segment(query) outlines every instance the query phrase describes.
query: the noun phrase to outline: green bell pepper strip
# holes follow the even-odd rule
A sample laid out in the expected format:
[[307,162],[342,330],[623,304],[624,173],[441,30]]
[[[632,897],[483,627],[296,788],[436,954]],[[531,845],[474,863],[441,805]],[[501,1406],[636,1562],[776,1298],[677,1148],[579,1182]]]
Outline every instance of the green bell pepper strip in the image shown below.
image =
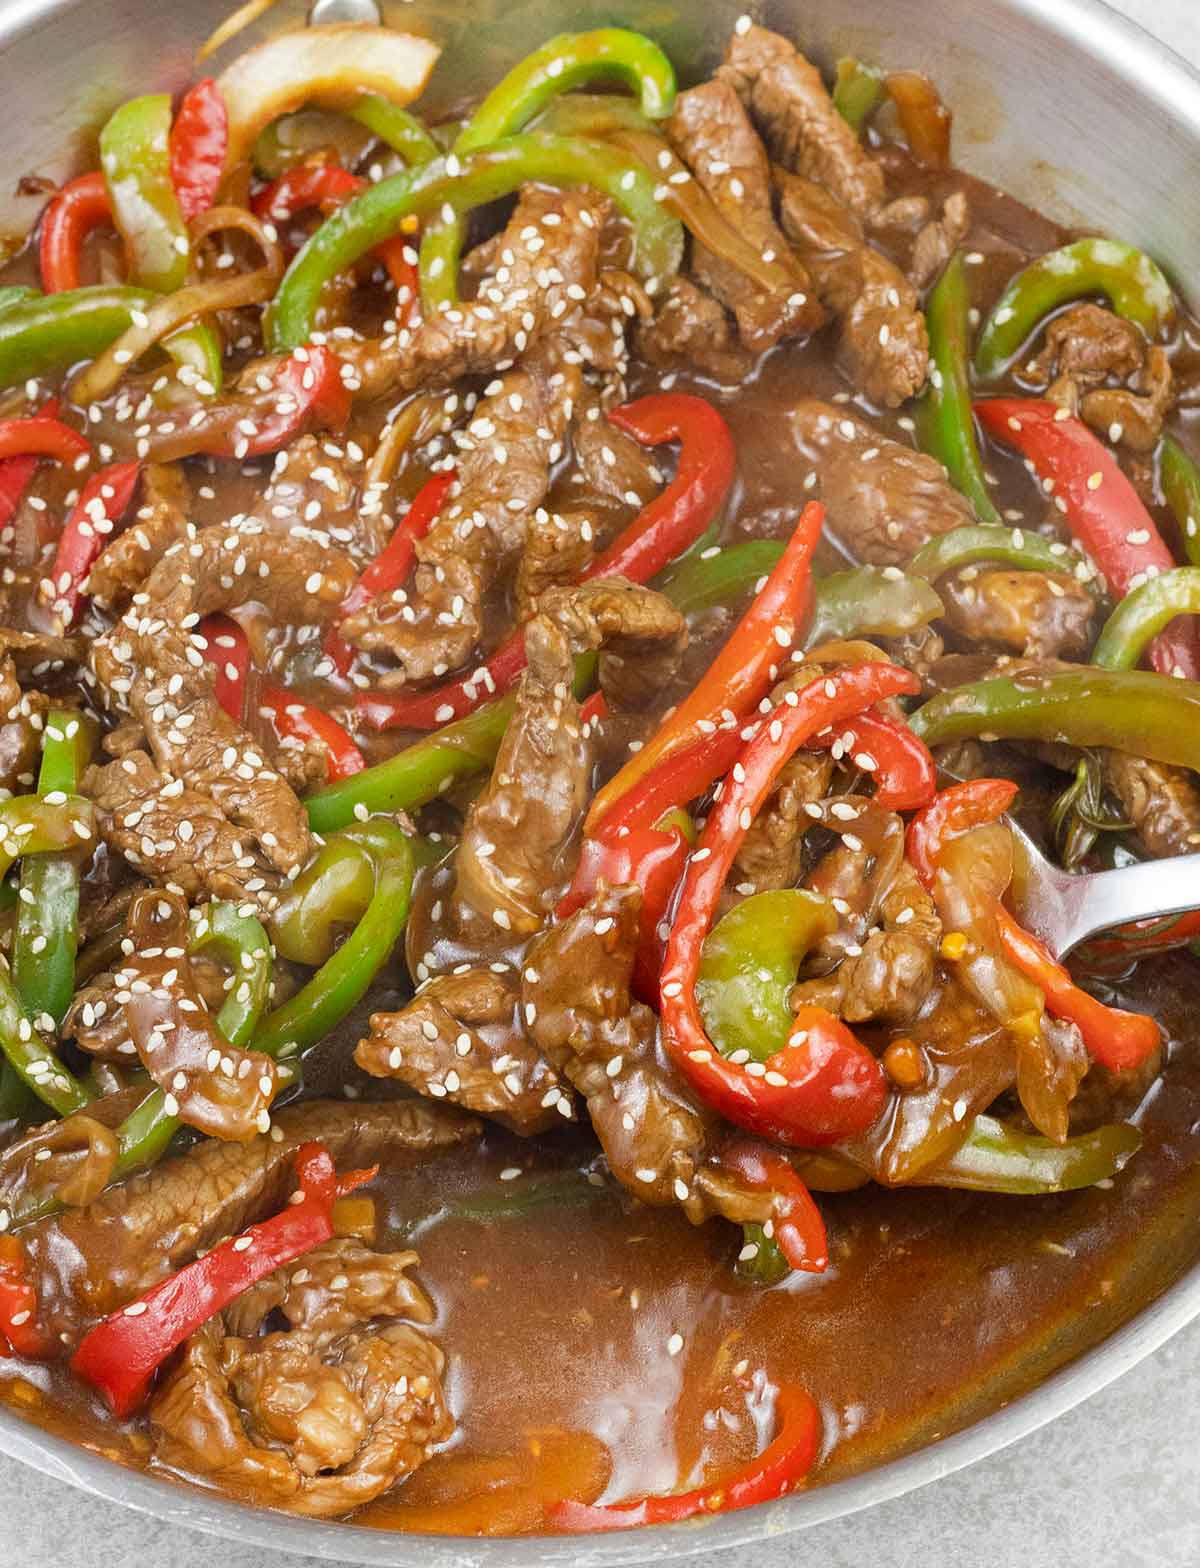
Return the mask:
[[316,879],[330,860],[351,853],[369,857],[375,874],[369,902],[351,934],[301,990],[269,1015],[253,1040],[254,1048],[272,1055],[305,1049],[320,1040],[358,1003],[392,951],[407,921],[413,878],[413,855],[407,836],[396,825],[382,821],[349,827],[329,840],[309,873]]
[[735,1265],[735,1275],[745,1283],[761,1287],[778,1284],[792,1272],[780,1246],[773,1236],[768,1236],[763,1226],[756,1223],[743,1224],[743,1246]]
[[870,66],[853,57],[842,57],[837,61],[835,83],[832,96],[835,108],[854,130],[861,133],[864,126],[880,105],[885,95],[885,72],[879,68]]
[[1116,313],[1140,326],[1152,340],[1163,335],[1175,317],[1175,302],[1172,288],[1157,264],[1143,252],[1117,241],[1099,237],[1082,239],[1038,258],[1012,278],[985,324],[976,348],[975,370],[984,379],[998,374],[1009,364],[1045,317],[1064,303],[1090,295],[1105,294]]
[[50,800],[34,795],[14,797],[0,803],[0,877],[4,877],[18,857],[49,852],[79,851],[95,842],[95,811],[91,801],[75,795],[65,795],[61,800],[56,793]]
[[933,581],[963,566],[979,562],[992,562],[1027,570],[1072,574],[1099,595],[1103,593],[1103,581],[1088,561],[1062,544],[1033,531],[992,525],[967,525],[931,539],[919,549],[906,566],[907,573]]
[[1170,436],[1165,436],[1160,449],[1160,481],[1165,498],[1176,520],[1188,560],[1195,566],[1200,566],[1200,467],[1181,445]]
[[14,305],[40,296],[40,291],[31,285],[11,285],[0,288],[0,314],[4,313]]
[[59,1116],[64,1117],[84,1108],[92,1099],[91,1091],[67,1069],[29,1020],[21,1004],[10,970],[0,965],[0,1049],[20,1079],[33,1094]]
[[[37,293],[11,304],[0,316],[0,388],[63,370],[80,361],[97,357],[130,327],[134,310],[143,311],[157,298],[151,291],[127,285],[101,284],[46,296]],[[212,328],[203,322],[173,332],[162,346],[177,362],[196,368],[218,391],[221,383],[221,346]]]
[[941,601],[931,585],[920,577],[907,576],[893,568],[859,567],[826,576],[815,583],[812,618],[803,645],[809,649],[825,641],[867,636],[898,636],[925,625],[945,612]]
[[705,938],[695,990],[707,1034],[724,1056],[740,1053],[763,1062],[786,1044],[794,1019],[787,1001],[803,959],[817,941],[835,930],[839,919],[829,901],[803,888],[767,891],[745,899],[724,916]]
[[1118,604],[1104,625],[1092,653],[1092,664],[1110,670],[1130,670],[1136,667],[1153,638],[1179,615],[1200,613],[1200,567],[1187,565],[1151,578],[1127,594]]
[[1122,1123],[1109,1124],[1069,1139],[1061,1145],[1039,1135],[1023,1132],[989,1116],[977,1115],[966,1138],[953,1155],[921,1175],[919,1184],[1022,1195],[1042,1195],[1077,1190],[1114,1177],[1138,1150],[1143,1138],[1133,1125]]
[[[519,133],[552,99],[587,81],[615,80],[629,87],[639,98],[642,114],[653,121],[669,116],[675,99],[675,73],[664,51],[643,35],[621,28],[603,28],[596,31],[558,35],[524,58],[493,88],[457,138],[453,151],[459,158]],[[440,216],[425,226],[420,251],[420,274],[423,309],[428,316],[457,302],[457,278],[465,227],[461,212],[449,219]]]
[[[216,1018],[217,1029],[230,1045],[241,1048],[249,1044],[268,1001],[273,965],[271,945],[266,932],[256,916],[239,914],[238,906],[227,902],[215,902],[205,907],[195,920],[189,944],[189,954],[214,953],[232,966],[236,979]],[[111,1180],[115,1182],[154,1163],[166,1149],[182,1123],[166,1112],[164,1091],[154,1087],[117,1129],[118,1157]]]
[[1105,746],[1166,763],[1200,770],[1200,689],[1192,682],[1145,671],[1084,668],[1045,674],[1030,673],[967,684],[936,696],[908,717],[911,730],[929,746],[972,738],[1056,741],[1079,747]]
[[571,94],[551,101],[529,128],[567,136],[600,136],[621,130],[653,131],[654,123],[633,99],[611,94]]
[[370,94],[356,101],[347,111],[350,117],[399,154],[409,168],[419,167],[438,157],[441,150],[422,122],[408,110],[377,94]]
[[155,94],[134,99],[117,109],[100,133],[100,161],[112,205],[114,221],[124,243],[131,284],[171,293],[187,281],[190,250],[187,229],[171,175],[169,144],[173,109],[169,95]]
[[[457,781],[489,770],[517,705],[515,691],[480,708],[379,763],[307,797],[305,804],[313,831],[324,834],[375,814],[411,811],[446,792]],[[584,655],[576,660],[575,693],[582,696],[595,677],[596,655]]]
[[[42,1023],[47,1015],[56,1029],[61,1023],[74,995],[80,887],[79,856],[69,851],[25,856],[21,869],[21,884],[11,960],[14,981],[26,1014]],[[38,791],[42,798],[73,795],[90,759],[96,736],[95,723],[77,711],[52,711],[46,718]]]
[[284,891],[271,919],[276,952],[284,959],[317,968],[329,958],[334,948],[337,930],[358,921],[374,893],[376,874],[372,857],[353,841],[341,843],[334,842]]
[[277,352],[289,351],[309,341],[322,291],[330,280],[353,265],[361,256],[398,232],[404,219],[449,210],[458,215],[510,193],[531,180],[558,185],[588,185],[608,195],[632,223],[636,239],[635,270],[648,279],[677,271],[683,255],[683,225],[657,204],[654,178],[615,149],[576,138],[529,134],[515,135],[462,157],[452,154],[368,187],[331,215],[294,258],[271,307],[269,327],[272,349]]
[[750,592],[774,569],[783,553],[784,545],[777,541],[755,539],[724,547],[708,544],[698,551],[690,551],[655,580],[653,586],[669,598],[681,613],[689,615],[717,606],[734,602]]
[[987,485],[975,430],[968,370],[970,359],[969,292],[963,252],[956,251],[930,294],[926,314],[932,366],[928,387],[917,402],[916,419],[920,447],[943,464],[953,485],[964,495],[984,523],[999,524],[1001,520]]

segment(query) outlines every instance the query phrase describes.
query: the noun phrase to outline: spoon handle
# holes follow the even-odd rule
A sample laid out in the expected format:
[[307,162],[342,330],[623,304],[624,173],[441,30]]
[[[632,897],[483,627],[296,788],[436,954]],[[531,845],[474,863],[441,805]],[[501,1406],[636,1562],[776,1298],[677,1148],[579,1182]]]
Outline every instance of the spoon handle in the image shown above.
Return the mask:
[[1062,888],[1058,903],[1064,920],[1054,944],[1060,957],[1094,934],[1136,920],[1182,913],[1200,907],[1200,854],[1190,854],[1072,878],[1077,890]]

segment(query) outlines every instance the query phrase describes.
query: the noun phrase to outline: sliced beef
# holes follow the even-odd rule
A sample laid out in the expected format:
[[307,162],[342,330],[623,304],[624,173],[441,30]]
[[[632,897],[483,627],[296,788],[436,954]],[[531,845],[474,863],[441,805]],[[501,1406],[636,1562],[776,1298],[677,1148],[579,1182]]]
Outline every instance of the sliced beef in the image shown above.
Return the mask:
[[1115,751],[1106,751],[1104,755],[1104,780],[1119,801],[1124,814],[1132,823],[1147,851],[1157,859],[1195,852],[1200,848],[1200,787],[1195,774],[1186,769]]
[[688,639],[685,618],[664,595],[618,578],[606,578],[548,592],[541,600],[541,614],[568,638],[573,654],[599,650],[599,684],[613,708],[637,710],[650,707],[659,700],[678,670]]
[[569,585],[577,581],[595,557],[597,529],[595,514],[584,510],[551,511],[539,506],[530,521],[514,587],[514,603],[517,619],[523,621],[536,612],[541,596],[550,588]]
[[820,326],[824,316],[805,268],[786,243],[774,220],[768,158],[737,94],[728,81],[716,78],[680,94],[667,127],[668,137],[723,216],[761,253],[769,255],[789,277],[777,292],[768,290],[696,240],[691,267],[700,283],[734,314],[741,343],[753,354],[760,354],[784,339],[810,333]]
[[861,224],[819,184],[779,169],[775,178],[780,193],[782,228],[804,258],[821,301],[839,324],[838,364],[848,379],[875,403],[896,407],[920,391],[928,376],[929,348],[925,320],[913,285],[890,259],[867,242]]
[[702,372],[719,382],[736,385],[744,379],[752,364],[752,356],[740,346],[729,320],[720,304],[690,279],[676,276],[671,282],[659,305],[653,321],[639,331],[636,341],[638,356],[651,365],[670,370],[685,366]]
[[147,463],[141,477],[141,493],[132,523],[105,547],[89,572],[87,593],[106,609],[122,609],[144,584],[169,548],[195,538],[195,528],[190,524],[191,488],[180,463]]
[[908,278],[917,291],[924,291],[938,279],[955,252],[963,243],[970,228],[970,212],[966,192],[956,190],[945,200],[940,217],[931,220],[922,227],[916,238],[908,268]]
[[608,210],[607,201],[588,189],[561,191],[533,185],[525,186],[502,237],[488,253],[495,266],[480,282],[475,299],[370,342],[338,341],[338,354],[352,366],[364,396],[393,396],[406,391],[451,385],[467,375],[502,370],[549,335],[573,337],[581,354],[586,354],[590,336],[587,320],[589,309],[608,307],[598,299],[600,240]]
[[806,807],[819,803],[827,793],[834,766],[828,754],[798,753],[786,764],[771,795],[754,818],[738,852],[730,880],[739,897],[766,891],[797,886],[803,866],[804,836],[814,823]]
[[269,1133],[242,1145],[205,1139],[190,1150],[105,1192],[91,1205],[38,1222],[21,1233],[38,1293],[39,1320],[68,1351],[87,1323],[111,1313],[229,1235],[282,1206],[294,1184],[293,1158],[302,1143],[323,1142],[337,1166],[408,1165],[477,1136],[480,1124],[452,1109],[415,1101],[372,1105],[314,1101],[279,1113]]
[[945,606],[947,626],[973,646],[993,646],[1039,658],[1077,659],[1087,655],[1098,601],[1071,573],[1038,572],[969,565],[941,578],[936,586]]
[[765,1222],[771,1215],[771,1195],[748,1189],[720,1165],[721,1123],[695,1097],[660,1052],[654,1013],[630,999],[630,980],[638,933],[641,892],[632,886],[602,890],[570,919],[555,924],[529,946],[523,976],[524,1017],[531,1038],[581,1094],[613,1175],[642,1201],[657,1205],[678,1205],[695,1225],[717,1213],[736,1222]]
[[355,1062],[373,1076],[397,1079],[422,1094],[449,1101],[528,1137],[574,1117],[574,1097],[570,1086],[528,1040],[518,1015],[520,989],[515,973],[479,968],[432,978],[401,1012],[372,1014],[369,1037],[358,1043]]
[[[151,1415],[159,1461],[214,1477],[237,1494],[315,1517],[335,1517],[363,1504],[411,1473],[454,1430],[441,1385],[444,1357],[436,1344],[404,1317],[426,1326],[434,1317],[433,1303],[406,1272],[417,1261],[415,1253],[377,1254],[352,1241],[334,1240],[247,1291],[228,1312],[212,1320],[189,1340],[180,1361],[154,1398]],[[271,1333],[265,1321],[277,1313],[292,1326]]]
[[857,134],[836,109],[817,68],[786,39],[759,26],[734,31],[718,76],[735,87],[775,161],[823,187],[860,220],[870,219],[884,199],[884,171],[865,151]]
[[0,657],[0,788],[10,794],[28,793],[35,784],[47,701],[39,692],[22,692],[12,657]]
[[1079,416],[1115,444],[1122,444],[1137,453],[1151,453],[1160,439],[1164,419],[1174,403],[1173,374],[1165,349],[1149,343],[1137,325],[1098,305],[1085,302],[1055,317],[1046,329],[1044,346],[1025,371],[1033,386],[1044,389],[1047,397]]
[[904,564],[929,539],[976,521],[968,503],[952,486],[937,460],[886,438],[839,407],[814,400],[804,400],[791,411],[790,420],[797,448],[815,467],[829,516],[828,526],[843,547],[860,561],[879,565]]
[[614,426],[607,416],[603,400],[594,388],[584,382],[576,396],[570,433],[575,475],[572,503],[588,508],[611,510],[624,517],[630,509],[641,510],[662,488],[665,481],[652,453]]
[[299,525],[328,540],[330,545],[349,552],[360,565],[375,558],[387,542],[388,532],[382,509],[359,505],[359,485],[352,473],[344,448],[325,436],[305,435],[276,455],[270,481],[262,497],[266,523],[269,528],[288,528]]
[[838,930],[818,943],[809,967],[822,977],[793,988],[793,1005],[815,1003],[855,1023],[878,1019],[905,1024],[919,1014],[931,989],[942,928],[933,905],[904,858],[904,822],[894,813],[885,811],[866,798],[849,796],[831,799],[809,808],[809,817],[840,835],[841,842],[817,864],[806,885],[831,901],[839,917]]
[[579,370],[555,351],[529,355],[520,369],[510,370],[477,405],[471,422],[459,442],[457,488],[426,536],[416,547],[417,566],[410,586],[382,596],[341,622],[340,633],[353,645],[398,661],[394,682],[410,683],[438,679],[465,664],[479,644],[484,625],[485,597],[491,585],[522,554],[529,522],[547,495],[552,467],[561,456],[580,380]]

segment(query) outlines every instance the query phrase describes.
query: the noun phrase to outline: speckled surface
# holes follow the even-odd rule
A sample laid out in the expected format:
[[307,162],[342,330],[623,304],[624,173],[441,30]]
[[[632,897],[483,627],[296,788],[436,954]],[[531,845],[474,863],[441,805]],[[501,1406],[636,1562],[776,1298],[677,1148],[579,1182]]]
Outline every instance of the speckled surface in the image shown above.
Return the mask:
[[[781,1568],[804,1562],[839,1568],[886,1563],[888,1568],[952,1568],[984,1562],[1006,1568],[1200,1568],[1200,1329],[1198,1322],[1115,1384],[1057,1422],[979,1465],[862,1515],[822,1526],[778,1544],[688,1559],[695,1568],[732,1568],[738,1557],[753,1554],[755,1568]],[[24,1568],[111,1568],[135,1562],[168,1568],[317,1568],[316,1560],[213,1540],[81,1495],[0,1456],[0,1542]],[[1200,0],[1112,0],[1114,4],[1200,65]],[[972,0],[960,0],[966,16]]]

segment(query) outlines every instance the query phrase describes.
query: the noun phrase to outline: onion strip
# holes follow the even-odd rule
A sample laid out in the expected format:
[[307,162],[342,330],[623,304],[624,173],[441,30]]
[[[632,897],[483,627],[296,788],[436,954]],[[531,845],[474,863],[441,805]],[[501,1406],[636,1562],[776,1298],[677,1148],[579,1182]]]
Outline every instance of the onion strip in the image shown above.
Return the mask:
[[198,281],[161,298],[145,311],[140,322],[136,322],[76,377],[71,387],[71,399],[81,407],[104,400],[114,391],[132,364],[136,363],[148,350],[181,326],[213,312],[266,303],[273,295],[285,268],[282,250],[269,235],[265,226],[246,209],[221,205],[197,217],[190,230],[196,249],[211,233],[234,228],[250,235],[263,251],[263,264],[252,272]]
[[248,0],[222,21],[196,52],[196,61],[201,63],[276,5],[277,0]]

